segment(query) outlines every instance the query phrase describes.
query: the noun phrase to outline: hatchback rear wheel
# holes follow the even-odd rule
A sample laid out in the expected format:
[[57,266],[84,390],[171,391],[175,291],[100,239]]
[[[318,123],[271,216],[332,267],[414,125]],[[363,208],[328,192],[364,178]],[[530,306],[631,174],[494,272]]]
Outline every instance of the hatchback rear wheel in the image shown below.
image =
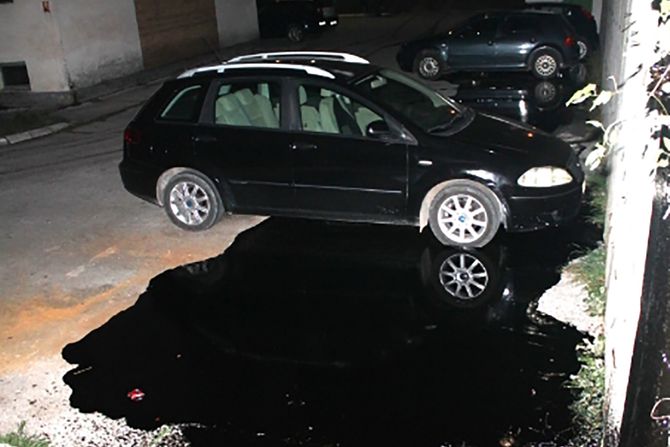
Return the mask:
[[555,77],[558,75],[560,68],[560,55],[557,51],[547,48],[545,49],[541,49],[532,54],[530,61],[530,70],[537,78],[546,79]]
[[186,172],[175,175],[168,183],[164,191],[163,204],[166,212],[171,221],[180,228],[192,231],[200,231],[208,229],[218,221],[223,213],[223,205],[219,195],[210,182],[202,176],[194,173]]
[[421,52],[416,58],[414,64],[414,71],[419,74],[420,77],[427,80],[437,80],[444,72],[444,65],[440,55],[437,51],[427,50]]
[[293,23],[288,25],[287,30],[287,37],[293,42],[302,42],[305,37],[305,33],[303,28],[299,24]]

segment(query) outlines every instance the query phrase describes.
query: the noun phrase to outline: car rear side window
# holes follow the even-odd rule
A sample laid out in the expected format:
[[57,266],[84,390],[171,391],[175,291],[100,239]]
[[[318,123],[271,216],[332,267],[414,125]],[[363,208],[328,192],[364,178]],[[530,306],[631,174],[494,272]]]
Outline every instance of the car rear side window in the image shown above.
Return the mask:
[[532,17],[518,16],[512,16],[507,18],[503,27],[503,34],[523,34],[532,33],[536,31],[537,25],[537,18]]
[[171,98],[163,109],[159,116],[161,120],[188,122],[195,122],[200,112],[200,107],[205,90],[204,85],[192,85],[176,90]]
[[235,81],[219,85],[214,106],[214,124],[247,127],[253,127],[277,129],[280,127],[281,88],[279,82],[251,81]]

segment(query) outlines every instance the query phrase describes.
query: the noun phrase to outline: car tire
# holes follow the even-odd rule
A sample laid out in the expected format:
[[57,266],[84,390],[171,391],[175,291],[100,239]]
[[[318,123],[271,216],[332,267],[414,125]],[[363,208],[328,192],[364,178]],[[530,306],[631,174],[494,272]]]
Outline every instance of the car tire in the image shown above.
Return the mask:
[[477,248],[485,246],[495,237],[501,222],[501,214],[497,199],[492,191],[479,183],[467,180],[457,180],[448,183],[443,189],[438,192],[430,203],[428,215],[429,225],[437,240],[444,245],[468,248]]
[[433,81],[439,79],[444,74],[445,66],[439,51],[429,50],[425,50],[418,54],[414,62],[414,72],[424,79]]
[[305,37],[305,33],[303,27],[296,23],[288,24],[287,31],[287,36],[290,41],[298,43],[303,41]]
[[530,56],[530,70],[535,77],[542,79],[547,79],[556,77],[559,73],[562,58],[556,50],[549,48],[544,48],[536,51]]
[[557,85],[550,81],[543,80],[545,81],[538,81],[533,90],[535,101],[540,107],[547,107],[552,105],[558,96],[558,89]]
[[164,190],[163,199],[163,206],[168,217],[176,226],[189,231],[203,231],[213,226],[223,215],[224,207],[219,194],[213,185],[207,178],[200,174],[192,172],[183,172],[176,175],[169,180]]

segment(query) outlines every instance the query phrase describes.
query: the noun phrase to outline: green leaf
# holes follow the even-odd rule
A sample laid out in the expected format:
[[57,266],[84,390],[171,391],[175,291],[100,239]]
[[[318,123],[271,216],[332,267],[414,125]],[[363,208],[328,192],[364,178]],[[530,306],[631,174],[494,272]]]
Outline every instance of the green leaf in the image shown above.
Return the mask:
[[579,90],[574,93],[571,97],[566,103],[566,106],[568,106],[582,103],[588,99],[596,95],[597,88],[595,84],[592,83]]
[[586,156],[585,165],[592,171],[596,170],[600,166],[608,151],[607,147],[601,144],[597,144],[594,150]]
[[589,120],[585,122],[587,123],[585,124],[601,129],[604,133],[605,129],[605,128],[601,121],[595,120]]
[[661,14],[664,19],[670,15],[670,0],[661,0],[660,5],[660,10]]
[[607,90],[602,90],[597,96],[593,102],[590,111],[592,111],[598,107],[606,104],[611,100],[614,95],[615,94],[611,91]]

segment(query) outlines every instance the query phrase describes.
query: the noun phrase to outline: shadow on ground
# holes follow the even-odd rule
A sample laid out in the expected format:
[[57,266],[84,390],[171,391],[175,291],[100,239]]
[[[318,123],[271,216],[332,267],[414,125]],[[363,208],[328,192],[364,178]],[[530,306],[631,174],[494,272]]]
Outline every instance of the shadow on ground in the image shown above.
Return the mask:
[[[75,366],[63,379],[72,388],[71,405],[83,412],[100,412],[112,418],[125,418],[130,426],[151,429],[165,423],[186,423],[185,434],[193,446],[224,445],[378,445],[437,446],[442,445],[497,446],[506,435],[520,444],[554,439],[571,425],[567,407],[572,397],[560,385],[578,367],[574,349],[583,334],[533,311],[532,302],[559,279],[559,268],[581,248],[594,244],[598,232],[581,223],[555,230],[499,238],[483,250],[461,251],[437,245],[429,235],[418,235],[413,228],[338,224],[273,218],[239,235],[234,244],[218,257],[165,272],[154,278],[135,304],[77,342],[64,347],[63,357]],[[128,399],[128,391],[138,388],[146,395],[140,402]]]

